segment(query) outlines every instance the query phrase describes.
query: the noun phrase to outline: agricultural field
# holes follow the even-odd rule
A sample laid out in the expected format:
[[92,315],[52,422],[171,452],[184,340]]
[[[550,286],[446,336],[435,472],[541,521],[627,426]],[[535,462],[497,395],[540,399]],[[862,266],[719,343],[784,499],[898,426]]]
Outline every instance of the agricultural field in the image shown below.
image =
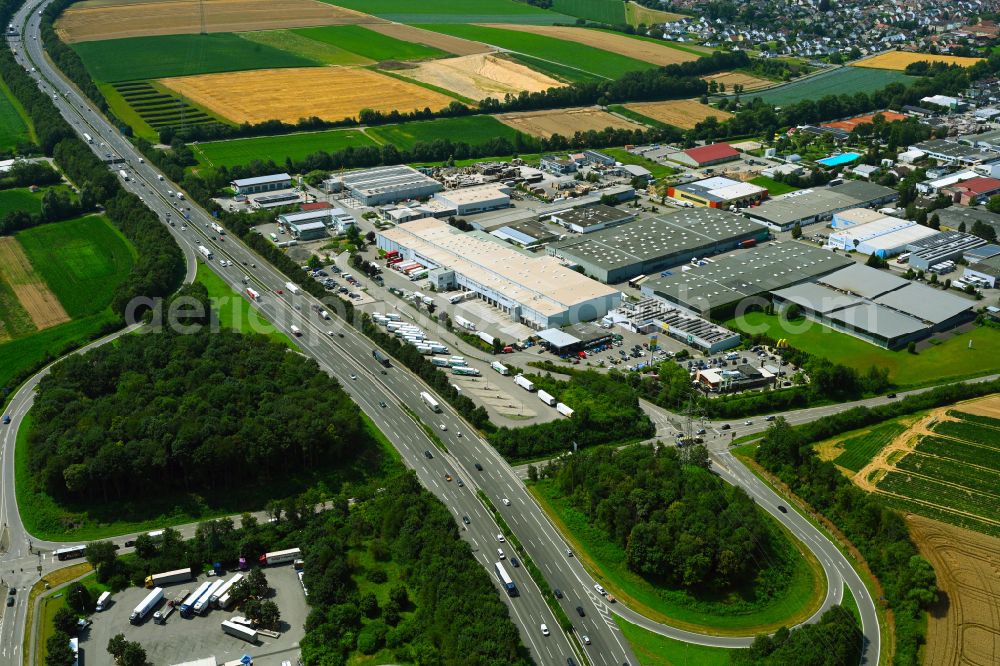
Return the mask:
[[871,462],[877,454],[898,437],[907,431],[908,426],[899,421],[894,420],[837,437],[817,445],[820,457],[826,460],[831,460],[840,467],[853,473],[857,473]]
[[224,118],[240,123],[256,123],[274,119],[292,123],[313,116],[329,120],[341,120],[348,117],[357,117],[362,109],[405,112],[426,107],[436,110],[446,107],[454,100],[449,96],[363,68],[316,67],[318,68],[264,69],[251,73],[224,73],[162,79],[164,85]]
[[313,153],[323,151],[332,153],[350,147],[372,146],[377,144],[365,132],[353,129],[288,134],[279,136],[238,139],[192,144],[191,147],[200,165],[208,168],[229,167],[249,164],[252,160],[271,161],[280,165],[287,159],[300,160]]
[[[0,237],[0,280],[13,295],[23,312],[27,314],[34,329],[39,330],[53,327],[70,320],[68,314],[36,267],[32,265],[23,247],[14,236]],[[11,312],[0,312],[0,321],[20,318],[21,314],[15,307]]]
[[716,109],[697,100],[671,100],[662,102],[644,102],[625,104],[624,108],[662,123],[684,129],[692,129],[699,123],[710,117],[714,117],[720,122],[730,119],[733,114]]
[[880,70],[850,67],[840,67],[766,90],[762,92],[743,96],[745,100],[760,98],[769,104],[782,105],[795,103],[806,99],[817,100],[825,96],[861,92],[872,92],[883,88],[888,84],[898,82],[907,83],[913,79],[899,71]]
[[369,65],[374,63],[369,59],[334,45],[321,42],[302,36],[290,30],[269,30],[239,33],[239,36],[243,39],[294,54],[311,61],[327,65]]
[[645,129],[644,126],[634,121],[613,115],[596,107],[579,107],[575,108],[543,111],[519,112],[500,114],[495,117],[506,125],[524,133],[543,138],[548,138],[556,134],[571,138],[576,132],[599,131],[609,127],[624,129]]
[[773,81],[746,74],[741,72],[724,72],[705,77],[706,81],[715,81],[717,84],[724,85],[727,92],[732,92],[735,85],[742,85],[744,91],[748,92],[774,85]]
[[493,54],[477,54],[429,61],[410,67],[394,67],[393,71],[401,76],[444,89],[471,100],[480,101],[488,97],[502,100],[508,94],[516,95],[522,91],[537,92],[565,85],[559,81],[508,58]]
[[500,137],[514,140],[518,132],[490,116],[479,115],[466,117],[439,119],[373,127],[367,130],[369,136],[381,143],[388,143],[404,150],[410,149],[420,142],[428,143],[438,140],[446,140],[459,141],[474,145],[485,143],[491,139]]
[[551,9],[554,11],[600,23],[612,25],[621,25],[626,24],[626,18],[625,3],[620,0],[552,0]]
[[133,81],[111,84],[103,84],[102,89],[111,106],[119,113],[121,118],[130,124],[139,136],[147,136],[146,127],[155,138],[160,130],[171,128],[176,129],[196,125],[213,125],[223,121],[173,94],[158,84],[147,81]]
[[1000,539],[987,536],[910,514],[907,519],[911,534],[921,553],[934,568],[942,601],[928,613],[927,642],[924,651],[924,663],[939,666],[955,666],[995,664],[1000,660],[1000,616],[995,612],[1000,606],[1000,579],[997,575],[996,563],[1000,561]]
[[867,371],[872,365],[889,370],[889,380],[899,388],[923,386],[1000,372],[1000,330],[988,327],[977,327],[968,332],[956,334],[937,345],[931,345],[916,354],[909,354],[905,350],[895,351],[886,350],[817,323],[809,326],[800,332],[790,333],[781,318],[758,312],[749,312],[739,318],[728,321],[726,326],[749,333],[765,333],[776,339],[787,338],[791,346],[811,354],[836,361],[862,372]]
[[78,43],[73,46],[94,79],[103,82],[117,82],[246,70],[303,67],[320,64],[297,55],[247,40],[229,32],[205,35],[173,35],[120,39]]
[[355,25],[345,25],[298,29],[292,30],[294,34],[348,51],[373,61],[398,60],[423,60],[449,56],[447,52],[418,43],[412,43]]
[[12,188],[14,189],[0,190],[0,219],[8,214],[15,211],[22,211],[35,214],[41,212],[41,205],[42,191],[36,192],[32,192],[27,188]]
[[668,42],[641,39],[615,32],[568,26],[532,26],[505,24],[493,24],[485,27],[520,32],[556,39],[600,49],[648,63],[662,66],[695,60],[699,57],[689,52],[670,47]]
[[23,114],[19,104],[11,95],[6,85],[0,82],[0,152],[13,152],[19,144],[31,142],[31,136],[26,118]]
[[372,16],[312,0],[215,0],[205,3],[194,0],[153,0],[123,3],[80,2],[72,5],[56,21],[55,30],[62,40],[68,43],[117,39],[144,36],[202,33],[202,18],[207,33],[234,32],[326,25],[360,24],[381,22]]
[[399,23],[380,23],[366,26],[369,30],[410,43],[420,44],[459,56],[493,52],[492,48],[478,42],[468,40]]
[[881,54],[853,62],[852,66],[856,67],[903,71],[909,65],[916,62],[944,63],[950,65],[959,65],[965,67],[970,67],[983,59],[981,58],[895,51]]
[[[550,61],[571,71],[581,72],[572,80],[589,80],[596,76],[608,79],[617,79],[627,72],[654,68],[653,64],[604,49],[553,37],[521,31],[517,29],[489,27],[481,25],[438,24],[420,26],[432,30],[495,46],[542,60]],[[689,54],[679,51],[681,59],[692,59]],[[598,37],[609,34],[597,32]]]
[[570,23],[576,21],[573,17],[512,0],[466,0],[462,2],[451,0],[423,0],[417,3],[410,0],[323,0],[337,6],[363,12],[400,23],[465,23],[508,22],[533,24]]
[[675,21],[684,18],[684,15],[647,8],[635,2],[629,1],[625,2],[626,23],[633,26],[646,25],[650,25]]

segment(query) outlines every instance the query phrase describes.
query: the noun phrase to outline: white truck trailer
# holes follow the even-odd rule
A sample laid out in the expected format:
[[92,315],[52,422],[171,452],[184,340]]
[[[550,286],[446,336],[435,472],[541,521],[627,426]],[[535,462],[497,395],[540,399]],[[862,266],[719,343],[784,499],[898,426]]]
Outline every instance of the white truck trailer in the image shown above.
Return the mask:
[[522,374],[518,374],[514,379],[515,384],[521,387],[530,392],[535,390],[533,382],[529,380]]
[[229,593],[232,587],[243,578],[243,573],[237,573],[214,592],[210,597],[210,602],[214,607],[221,608],[220,600],[224,596]]
[[129,618],[130,623],[134,625],[141,624],[144,619],[163,598],[163,588],[155,588],[136,606]]
[[421,392],[420,397],[431,410],[436,413],[441,411],[441,407],[437,400],[433,397],[427,392]]
[[291,282],[286,282],[284,286],[287,291],[291,294],[296,295],[301,291],[299,286]]
[[211,250],[203,245],[199,245],[198,250],[203,256],[210,260],[213,259],[214,256]]
[[501,375],[505,376],[509,376],[510,373],[508,368],[504,365],[497,361],[495,361],[490,364],[492,369],[493,369]]
[[168,584],[187,581],[193,577],[191,568],[180,569],[151,575],[146,577],[145,582],[145,588],[161,587]]
[[241,639],[251,643],[257,643],[258,639],[258,632],[252,628],[226,620],[221,623],[221,627],[224,632],[230,635]]
[[[220,224],[212,222],[211,227],[217,234],[221,235],[225,235],[225,230]],[[178,198],[183,198],[179,192],[178,194]]]
[[543,390],[539,390],[537,394],[540,400],[550,407],[554,407],[557,401],[552,395]]
[[225,584],[225,580],[219,579],[212,583],[195,604],[193,608],[193,613],[200,615],[204,615],[209,611],[211,597]]
[[111,591],[104,591],[99,597],[96,603],[95,611],[100,612],[105,610],[108,606],[110,602],[111,598]]
[[297,548],[286,549],[286,550],[270,552],[261,555],[259,559],[259,563],[261,567],[291,562],[302,557],[301,549]]
[[567,417],[571,417],[574,412],[574,410],[563,403],[560,402],[556,404],[556,411],[563,415]]
[[458,325],[467,330],[472,331],[476,330],[475,324],[461,316],[454,316],[454,322]]

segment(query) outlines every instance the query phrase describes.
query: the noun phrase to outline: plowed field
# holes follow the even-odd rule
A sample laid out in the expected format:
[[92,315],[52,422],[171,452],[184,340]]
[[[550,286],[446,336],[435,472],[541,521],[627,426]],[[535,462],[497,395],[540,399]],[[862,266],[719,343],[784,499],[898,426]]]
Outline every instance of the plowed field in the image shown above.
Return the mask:
[[547,139],[556,133],[569,138],[577,131],[584,132],[591,130],[599,131],[609,127],[628,129],[644,129],[643,125],[620,117],[594,107],[575,108],[544,111],[502,114],[495,116],[503,123],[522,132]]
[[895,51],[876,55],[851,64],[856,67],[861,67],[904,71],[909,64],[922,61],[935,62],[941,62],[949,64],[956,64],[966,67],[972,66],[983,58],[930,54]]
[[460,56],[491,52],[493,49],[484,44],[399,23],[380,23],[366,26],[371,30],[394,38],[427,46]]
[[697,55],[664,45],[615,33],[584,28],[565,26],[509,24],[486,24],[490,27],[532,33],[585,45],[658,65],[666,65],[690,61],[698,59]]
[[714,117],[721,122],[733,116],[729,112],[717,110],[696,100],[672,100],[661,102],[646,102],[626,104],[626,108],[653,119],[682,129],[693,129],[695,125],[710,117]]
[[0,276],[11,288],[21,305],[30,317],[37,329],[44,329],[69,321],[70,317],[43,279],[34,269],[17,240],[12,237],[0,237]]
[[271,119],[294,123],[301,119],[315,116],[326,120],[338,120],[357,116],[362,109],[385,111],[398,110],[402,112],[429,107],[433,110],[444,108],[453,101],[451,97],[365,69],[330,67],[316,68],[292,68],[226,73],[162,79],[161,83],[223,117],[236,122],[256,123]]
[[479,101],[487,97],[502,99],[507,93],[516,94],[522,91],[536,92],[565,85],[560,82],[525,66],[491,54],[478,54],[454,58],[426,61],[411,69],[399,70],[400,75],[455,92],[462,96]]

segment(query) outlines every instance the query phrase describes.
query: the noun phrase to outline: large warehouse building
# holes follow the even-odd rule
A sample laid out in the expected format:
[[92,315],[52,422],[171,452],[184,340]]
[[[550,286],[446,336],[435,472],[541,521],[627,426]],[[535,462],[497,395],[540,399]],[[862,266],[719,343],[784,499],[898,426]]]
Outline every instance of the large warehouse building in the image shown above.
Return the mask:
[[884,348],[897,349],[939,331],[948,330],[973,318],[973,301],[898,277],[889,273],[856,264],[818,278],[814,281],[775,291],[773,295],[778,306],[796,305],[811,319]]
[[695,257],[702,257],[734,249],[741,244],[767,239],[768,232],[742,216],[711,208],[695,208],[646,218],[549,245],[546,252],[581,267],[587,275],[609,284],[619,283],[638,276],[657,272],[686,262]]
[[269,175],[233,180],[230,184],[236,195],[246,195],[285,189],[292,188],[292,179],[290,175],[286,173],[281,173]]
[[545,256],[528,256],[501,244],[466,234],[437,219],[427,218],[377,233],[377,246],[386,251],[398,251],[406,260],[415,260],[430,268],[442,267],[454,273],[451,287],[473,292],[477,297],[504,312],[511,320],[538,330],[600,318],[619,305],[622,297],[621,292],[593,280],[561,265],[556,258]]
[[715,208],[743,207],[756,205],[768,197],[768,189],[754,184],[718,176],[689,183],[672,186],[667,189],[667,195],[675,199],[688,202],[694,205]]
[[774,241],[763,246],[715,258],[705,265],[648,280],[641,285],[644,295],[659,297],[693,312],[717,318],[729,317],[742,302],[764,304],[770,292],[803,282],[853,264],[853,259],[815,246],[795,241]]
[[333,193],[346,191],[363,205],[373,206],[401,201],[428,197],[445,189],[441,183],[406,165],[397,165],[353,171],[339,174],[323,182],[327,192]]
[[902,253],[912,243],[937,235],[939,232],[928,227],[920,225],[914,221],[893,217],[883,216],[873,221],[841,229],[830,234],[827,243],[828,247],[849,251],[854,250],[862,254],[885,258]]
[[828,220],[835,214],[853,208],[869,208],[895,201],[898,197],[898,192],[894,189],[863,181],[849,181],[833,187],[822,187],[800,190],[763,203],[745,213],[751,219],[776,231],[789,231],[797,223],[802,226]]

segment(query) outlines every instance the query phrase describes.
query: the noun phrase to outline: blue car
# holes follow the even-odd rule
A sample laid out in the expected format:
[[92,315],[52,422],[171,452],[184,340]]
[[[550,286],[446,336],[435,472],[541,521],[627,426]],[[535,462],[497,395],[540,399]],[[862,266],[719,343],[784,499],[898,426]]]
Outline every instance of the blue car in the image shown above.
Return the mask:
[[10,424],[11,422],[11,418],[10,416],[5,414],[3,417],[3,424]]

